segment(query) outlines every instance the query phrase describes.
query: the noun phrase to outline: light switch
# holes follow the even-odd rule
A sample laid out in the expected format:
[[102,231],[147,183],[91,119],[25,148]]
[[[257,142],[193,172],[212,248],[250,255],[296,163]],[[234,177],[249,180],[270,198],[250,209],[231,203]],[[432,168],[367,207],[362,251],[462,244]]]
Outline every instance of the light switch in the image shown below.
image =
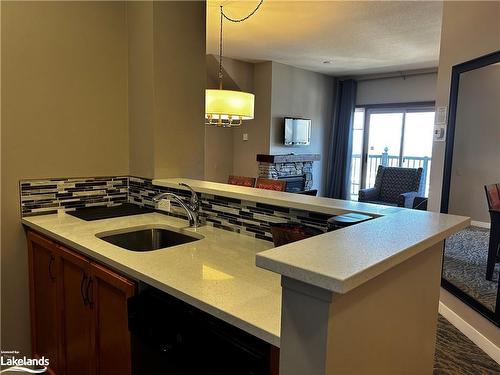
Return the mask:
[[444,125],[439,124],[435,124],[433,133],[434,141],[441,142],[445,141],[446,139],[446,126]]
[[244,133],[243,136],[243,141],[248,141],[248,133]]

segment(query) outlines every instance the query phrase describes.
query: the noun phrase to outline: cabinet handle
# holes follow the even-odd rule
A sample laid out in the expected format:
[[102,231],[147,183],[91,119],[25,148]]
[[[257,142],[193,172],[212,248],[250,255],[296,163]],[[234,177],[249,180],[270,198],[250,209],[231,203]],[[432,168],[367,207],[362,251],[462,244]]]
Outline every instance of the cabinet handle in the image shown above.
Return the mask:
[[92,308],[93,304],[93,302],[91,298],[91,296],[93,292],[93,279],[91,278],[89,278],[86,289],[86,297],[88,305]]
[[88,304],[88,301],[85,295],[84,289],[84,285],[87,279],[87,276],[85,272],[84,272],[82,277],[81,286],[80,284],[80,289],[82,300],[85,306]]
[[55,281],[56,279],[52,271],[52,267],[55,260],[55,259],[54,255],[51,255],[50,258],[48,266],[48,270],[49,276],[51,280],[51,281]]

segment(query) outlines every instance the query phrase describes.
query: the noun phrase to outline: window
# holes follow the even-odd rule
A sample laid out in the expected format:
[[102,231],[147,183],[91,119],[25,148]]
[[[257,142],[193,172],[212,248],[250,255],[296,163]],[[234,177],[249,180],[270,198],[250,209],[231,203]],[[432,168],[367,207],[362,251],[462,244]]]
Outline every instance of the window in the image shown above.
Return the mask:
[[376,174],[379,165],[413,168],[423,167],[421,186],[421,194],[427,196],[429,187],[429,181],[432,151],[434,118],[434,108],[430,106],[416,105],[395,105],[386,107],[376,106],[369,106],[355,109],[352,133],[351,185],[350,191],[352,200],[357,200],[359,188],[374,187]]

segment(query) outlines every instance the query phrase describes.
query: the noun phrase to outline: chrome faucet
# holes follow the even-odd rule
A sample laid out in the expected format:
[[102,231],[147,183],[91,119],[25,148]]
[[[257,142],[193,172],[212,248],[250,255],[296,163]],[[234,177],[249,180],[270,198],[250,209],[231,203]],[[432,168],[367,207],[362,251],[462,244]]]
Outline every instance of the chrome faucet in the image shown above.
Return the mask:
[[195,191],[188,185],[184,183],[179,183],[179,185],[186,187],[191,191],[191,196],[189,202],[185,203],[183,199],[176,194],[168,192],[158,194],[152,198],[153,202],[157,205],[162,199],[167,198],[173,200],[181,206],[185,211],[187,215],[190,227],[198,227],[200,224],[199,217],[199,213],[200,205],[198,197]]
[[197,213],[198,213],[200,208],[200,204],[199,199],[197,193],[187,184],[182,182],[178,184],[181,186],[183,186],[190,190],[191,194],[191,197],[189,202],[189,206],[191,210]]

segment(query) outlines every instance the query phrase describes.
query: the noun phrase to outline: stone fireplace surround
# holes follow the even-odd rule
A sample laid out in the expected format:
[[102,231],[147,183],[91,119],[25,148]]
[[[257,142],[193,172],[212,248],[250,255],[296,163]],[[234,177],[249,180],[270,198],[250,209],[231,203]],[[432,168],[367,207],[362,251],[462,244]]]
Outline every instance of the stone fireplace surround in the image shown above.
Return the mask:
[[277,155],[257,154],[257,161],[259,164],[258,176],[263,178],[284,179],[294,177],[304,177],[304,190],[308,190],[312,189],[313,181],[313,175],[312,170],[313,162],[320,160],[320,154],[293,154]]

